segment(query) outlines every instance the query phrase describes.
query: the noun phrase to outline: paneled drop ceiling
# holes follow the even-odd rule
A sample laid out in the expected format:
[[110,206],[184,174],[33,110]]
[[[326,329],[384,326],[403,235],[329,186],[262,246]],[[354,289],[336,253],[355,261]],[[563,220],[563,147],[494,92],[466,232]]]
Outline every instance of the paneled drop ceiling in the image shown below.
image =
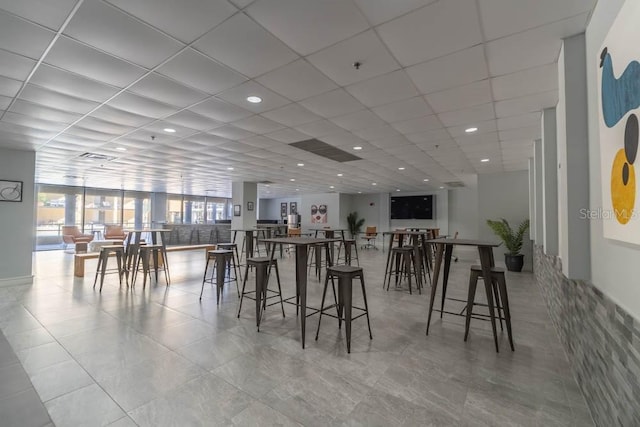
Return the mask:
[[[229,196],[232,181],[272,181],[270,186],[259,185],[261,198],[307,192],[359,192],[416,191],[441,187],[470,175],[526,169],[534,140],[540,136],[540,111],[557,103],[557,73],[555,65],[563,38],[583,32],[597,0],[163,0],[0,0],[0,147],[37,151],[37,182]],[[288,145],[315,138],[362,159],[340,163]],[[79,156],[88,151],[114,160],[87,160]],[[262,97],[262,103],[248,103],[248,96]],[[479,128],[475,133],[464,132],[471,127]]]

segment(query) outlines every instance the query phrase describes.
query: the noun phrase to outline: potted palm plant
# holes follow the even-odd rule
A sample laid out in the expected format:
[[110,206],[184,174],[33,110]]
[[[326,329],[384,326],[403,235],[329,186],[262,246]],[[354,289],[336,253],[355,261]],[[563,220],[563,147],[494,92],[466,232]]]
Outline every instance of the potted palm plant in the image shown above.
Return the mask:
[[358,218],[358,213],[355,211],[348,214],[347,218],[348,228],[352,239],[356,238],[361,231],[362,226],[365,222],[365,218]]
[[488,225],[496,235],[502,239],[508,251],[505,255],[505,263],[509,271],[513,271],[520,272],[523,267],[523,261],[524,255],[520,253],[522,248],[524,235],[527,231],[529,227],[529,219],[524,220],[518,227],[517,230],[513,230],[507,220],[503,218],[499,221],[491,220],[487,220]]

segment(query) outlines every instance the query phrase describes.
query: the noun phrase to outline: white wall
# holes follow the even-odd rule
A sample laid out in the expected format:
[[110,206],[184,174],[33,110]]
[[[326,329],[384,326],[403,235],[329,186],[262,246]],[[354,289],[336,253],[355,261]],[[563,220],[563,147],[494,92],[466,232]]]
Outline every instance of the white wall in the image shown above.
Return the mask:
[[449,200],[448,207],[448,216],[449,222],[448,224],[449,234],[454,235],[457,231],[459,234],[458,238],[471,239],[478,239],[478,233],[477,209],[478,203],[478,179],[477,174],[464,178],[465,187],[452,189],[448,191]]
[[[478,223],[479,239],[495,241],[499,240],[486,223],[487,218],[495,220],[505,218],[513,228],[517,227],[521,222],[529,217],[529,172],[525,171],[508,172],[492,174],[483,174],[478,176],[478,211],[476,216]],[[532,246],[527,235],[525,236],[523,250],[525,257],[524,269],[532,271]],[[505,261],[503,255],[507,250],[502,246],[494,251],[497,264],[501,264]]]
[[34,184],[35,168],[35,152],[0,149],[0,179],[18,181],[23,181],[23,191],[22,202],[0,202],[0,233],[2,244],[0,244],[0,286],[28,283],[32,283],[32,255],[35,229],[34,225],[35,205],[35,188]]
[[[603,226],[601,220],[595,219],[590,221],[591,246],[590,244],[591,280],[594,285],[637,319],[640,319],[640,287],[637,282],[640,275],[640,247],[603,238]],[[589,161],[590,209],[602,209],[602,182],[608,182],[608,170],[602,171],[600,163],[600,152],[597,79],[598,63],[601,45],[610,26],[624,2],[623,0],[609,0],[598,2],[586,32],[589,133]]]
[[300,213],[301,199],[300,197],[290,197],[288,198],[282,198],[260,199],[258,206],[258,219],[263,220],[281,220],[281,213],[280,209],[281,203],[287,203],[287,208],[289,212],[291,202],[297,203],[298,213]]

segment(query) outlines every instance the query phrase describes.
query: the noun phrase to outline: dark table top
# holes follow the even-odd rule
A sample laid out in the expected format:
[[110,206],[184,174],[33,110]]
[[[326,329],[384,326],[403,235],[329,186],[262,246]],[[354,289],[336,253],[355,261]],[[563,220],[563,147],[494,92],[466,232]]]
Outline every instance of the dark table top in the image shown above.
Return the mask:
[[424,231],[420,231],[402,230],[396,230],[392,231],[388,231],[381,233],[384,235],[391,235],[389,234],[398,235],[424,235],[428,232]]
[[275,243],[290,244],[303,246],[308,245],[323,243],[338,242],[342,240],[338,238],[321,238],[299,237],[280,237],[278,238],[273,238],[259,239],[260,242]]
[[427,240],[427,243],[440,244],[460,245],[467,246],[476,246],[493,247],[497,247],[501,245],[501,243],[495,242],[467,239],[448,239],[450,238],[441,239],[435,238],[437,239],[433,239]]

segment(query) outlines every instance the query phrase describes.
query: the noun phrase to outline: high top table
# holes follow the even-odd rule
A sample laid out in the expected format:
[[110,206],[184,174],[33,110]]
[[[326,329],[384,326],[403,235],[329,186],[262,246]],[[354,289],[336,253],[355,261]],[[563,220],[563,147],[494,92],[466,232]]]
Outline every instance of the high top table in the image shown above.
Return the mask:
[[[427,231],[395,230],[391,231],[382,232],[384,240],[384,236],[389,236],[389,249],[387,259],[387,265],[389,265],[394,236],[399,236],[399,246],[402,246],[404,237],[407,236],[411,238],[411,243],[414,249],[414,263],[416,271],[416,278],[419,290],[422,286],[422,269],[424,265],[427,269],[427,271],[430,275],[428,268],[428,262],[426,240]],[[420,243],[425,250],[421,252],[419,249]],[[386,273],[385,275],[385,282],[386,280]]]
[[[330,228],[322,227],[324,228],[316,227],[308,229],[315,233],[313,237],[318,238],[318,233],[322,232],[325,238],[331,238],[331,239],[336,237],[335,232],[339,232],[341,237],[340,239],[344,245],[345,235],[345,231],[349,231],[344,228]],[[333,259],[335,251],[334,249],[334,245],[332,244],[330,249],[332,258]],[[319,262],[317,254],[316,256],[316,262]]]
[[[268,238],[286,236],[288,227],[287,224],[258,224],[254,227],[257,230],[258,238],[260,238],[259,233],[262,232],[264,238]],[[270,249],[266,244],[265,248],[268,254]],[[281,248],[281,253],[280,255],[282,259],[282,245]],[[273,234],[275,230],[276,235]],[[284,229],[284,232],[281,231]]]
[[170,278],[165,240],[162,236],[162,233],[172,232],[170,229],[135,229],[133,230],[125,230],[128,234],[126,240],[126,250],[127,268],[131,267],[135,269],[137,268],[139,249],[141,241],[141,237],[142,233],[150,233],[153,245],[159,244],[162,246],[161,251],[167,278],[167,284],[170,284]]
[[[305,345],[306,311],[307,307],[306,303],[307,291],[307,268],[308,250],[309,246],[324,243],[326,245],[328,264],[332,266],[332,260],[328,246],[329,244],[341,240],[334,238],[319,238],[297,237],[284,237],[280,238],[261,239],[262,242],[269,243],[273,245],[270,256],[272,261],[275,253],[275,244],[285,244],[294,246],[296,255],[296,296],[288,298],[285,301],[296,298],[295,304],[299,309],[301,316],[301,330],[302,348],[304,349]],[[320,311],[313,308],[314,312],[309,315],[315,314]],[[269,266],[269,273],[272,267]],[[260,315],[259,310],[256,315]]]
[[255,252],[254,243],[254,232],[258,232],[256,228],[249,229],[230,229],[234,233],[233,236],[232,243],[236,243],[237,232],[245,232],[245,260],[254,256],[254,250]]
[[[441,239],[435,239],[427,240],[427,243],[434,244],[437,249],[433,275],[426,333],[428,335],[439,275],[443,258],[444,262],[443,287],[441,303],[440,316],[442,319],[450,268],[453,246],[455,245],[470,246],[476,246],[478,249],[482,271],[482,276],[484,279],[485,289],[496,350],[498,352],[498,343],[495,318],[492,285],[492,275],[491,270],[494,265],[493,248],[500,246],[500,243],[479,240],[459,239]],[[471,311],[471,306],[466,308]]]

